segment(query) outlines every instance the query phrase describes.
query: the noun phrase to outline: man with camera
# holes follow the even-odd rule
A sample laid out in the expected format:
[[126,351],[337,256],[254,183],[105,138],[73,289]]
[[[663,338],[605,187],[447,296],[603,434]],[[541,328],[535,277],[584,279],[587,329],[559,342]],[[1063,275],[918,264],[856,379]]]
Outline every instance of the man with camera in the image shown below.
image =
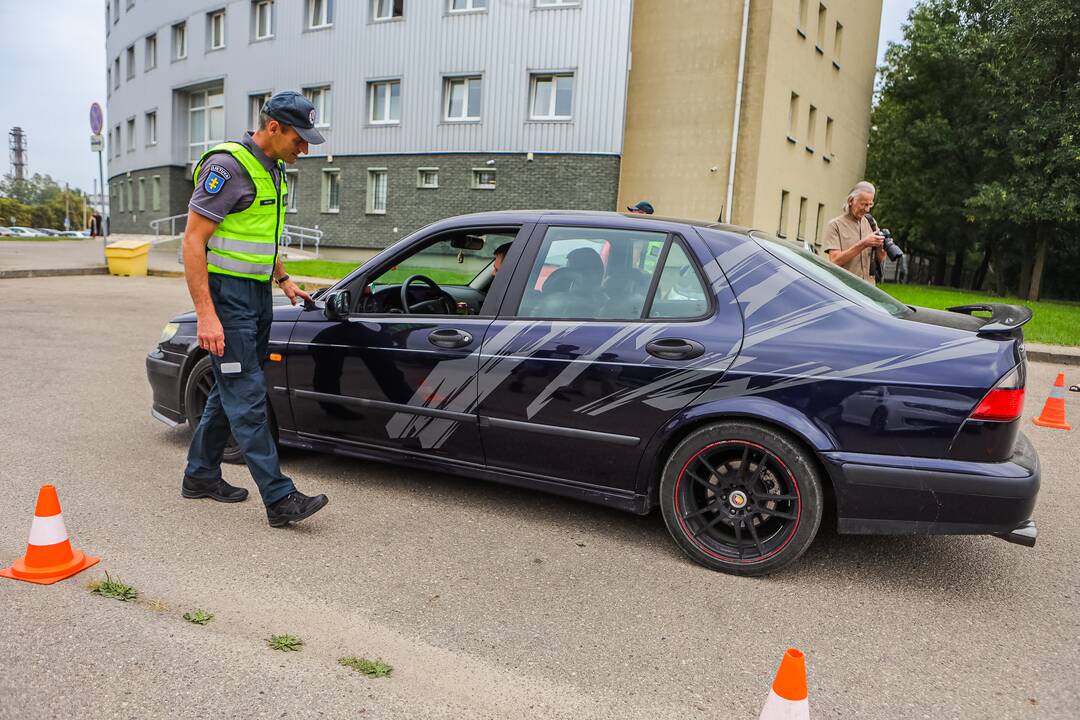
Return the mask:
[[823,244],[824,250],[830,261],[870,283],[875,284],[874,264],[883,265],[887,256],[885,247],[886,234],[873,223],[869,211],[873,207],[876,190],[871,183],[863,181],[856,184],[845,201],[843,214],[831,220],[826,228]]

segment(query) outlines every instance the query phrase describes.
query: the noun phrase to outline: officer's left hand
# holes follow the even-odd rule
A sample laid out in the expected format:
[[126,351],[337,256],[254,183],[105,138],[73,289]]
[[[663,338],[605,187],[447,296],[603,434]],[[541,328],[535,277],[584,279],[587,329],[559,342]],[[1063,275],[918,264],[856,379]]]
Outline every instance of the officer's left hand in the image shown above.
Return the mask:
[[307,304],[314,302],[308,293],[300,289],[296,283],[291,280],[286,280],[280,287],[284,293],[289,299],[292,305],[296,305],[298,297],[303,299]]

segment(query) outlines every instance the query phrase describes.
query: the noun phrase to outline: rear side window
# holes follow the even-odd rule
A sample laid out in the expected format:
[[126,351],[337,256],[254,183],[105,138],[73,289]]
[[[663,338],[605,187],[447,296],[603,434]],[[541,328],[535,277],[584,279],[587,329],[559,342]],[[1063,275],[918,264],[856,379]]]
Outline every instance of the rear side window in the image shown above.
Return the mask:
[[520,317],[538,317],[555,319],[638,320],[645,318],[696,318],[706,314],[709,305],[705,288],[681,240],[656,232],[574,227],[551,227],[547,231],[532,267],[516,314]]

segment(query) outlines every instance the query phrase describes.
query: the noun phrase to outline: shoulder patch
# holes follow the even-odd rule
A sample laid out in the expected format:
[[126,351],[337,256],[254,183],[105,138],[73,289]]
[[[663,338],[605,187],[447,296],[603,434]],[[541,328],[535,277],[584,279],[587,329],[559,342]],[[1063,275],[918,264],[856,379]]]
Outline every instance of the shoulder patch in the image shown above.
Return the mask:
[[210,194],[216,194],[220,192],[227,180],[227,178],[222,175],[212,167],[204,182],[204,190]]
[[212,164],[209,168],[210,171],[218,173],[225,181],[232,179],[231,173],[225,168],[219,164]]

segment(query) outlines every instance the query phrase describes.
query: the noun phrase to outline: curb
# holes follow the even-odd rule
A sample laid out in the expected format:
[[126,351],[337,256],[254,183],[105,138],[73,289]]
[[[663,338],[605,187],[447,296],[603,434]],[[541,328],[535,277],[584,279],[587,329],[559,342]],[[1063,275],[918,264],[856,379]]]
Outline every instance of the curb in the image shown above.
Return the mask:
[[39,277],[68,276],[93,275],[107,275],[108,271],[107,267],[103,266],[97,267],[71,268],[28,269],[16,270],[0,270],[0,279],[30,278]]
[[1060,365],[1080,366],[1080,353],[1075,353],[1035,350],[1026,350],[1025,354],[1029,361],[1050,363]]

